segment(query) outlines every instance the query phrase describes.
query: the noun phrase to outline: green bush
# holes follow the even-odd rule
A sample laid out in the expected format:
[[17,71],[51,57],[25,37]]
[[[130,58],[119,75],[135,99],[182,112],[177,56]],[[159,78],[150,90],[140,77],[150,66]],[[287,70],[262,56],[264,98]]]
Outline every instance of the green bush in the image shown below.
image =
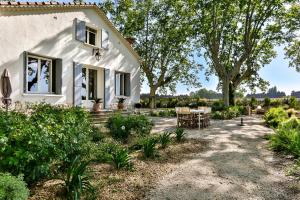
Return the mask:
[[23,180],[23,177],[21,176],[16,177],[11,175],[7,173],[0,173],[0,199],[3,200],[27,200],[27,199],[29,196],[29,191],[26,186],[26,184]]
[[156,137],[148,137],[144,139],[142,143],[142,151],[145,157],[148,158],[152,158],[154,157],[156,152],[156,148],[155,147],[158,141]]
[[116,139],[119,139],[126,142],[129,136],[133,131],[135,134],[146,135],[150,133],[154,124],[153,123],[150,119],[143,115],[139,115],[123,116],[119,114],[114,115],[108,119],[106,126],[110,131],[111,135]]
[[24,174],[24,180],[28,183],[32,183],[57,172],[50,169],[62,170],[71,163],[71,158],[77,155],[85,155],[89,153],[89,144],[91,140],[91,134],[94,130],[89,120],[89,114],[81,108],[74,107],[70,108],[63,108],[56,106],[51,106],[47,104],[41,104],[32,106],[31,114],[27,115],[17,112],[0,112],[0,141],[1,145],[0,152],[0,169],[12,173],[13,175]]
[[165,132],[159,136],[159,141],[161,145],[161,146],[163,149],[166,148],[171,141],[171,136],[170,138],[171,133],[167,132]]
[[175,137],[177,142],[181,142],[184,138],[184,134],[185,135],[187,134],[185,133],[183,128],[176,128],[175,133]]
[[272,101],[271,99],[270,106],[273,107],[278,107],[282,105],[283,104],[281,100],[277,99],[273,99]]
[[253,110],[258,104],[257,99],[255,97],[251,97],[251,99],[249,103],[249,104]]
[[213,112],[216,111],[222,111],[226,110],[226,107],[223,101],[217,101],[213,102],[212,106],[212,110]]
[[241,116],[239,115],[243,115],[246,111],[246,107],[242,106],[232,106],[222,111],[217,111],[212,113],[212,117],[213,119],[226,120],[232,119]]
[[279,108],[272,108],[267,111],[264,116],[264,119],[268,127],[269,126],[275,128],[277,128],[279,124],[287,119],[288,119],[288,115],[286,111],[281,107],[277,107]]
[[269,107],[271,103],[271,101],[269,97],[265,97],[267,98],[264,98],[264,107]]
[[291,96],[288,102],[290,108],[298,108],[299,107],[299,103],[296,97],[292,96],[292,98]]
[[300,121],[296,118],[292,118],[281,124],[275,134],[271,136],[270,141],[271,147],[275,150],[280,151],[284,151],[288,153],[292,154],[297,157],[300,157]]
[[89,180],[89,177],[86,172],[87,165],[90,163],[80,159],[80,156],[76,156],[67,170],[65,181],[66,196],[68,200],[80,200],[82,196],[87,196],[89,200],[90,199],[95,199],[95,190],[93,186],[91,184]]
[[116,147],[111,153],[110,162],[114,165],[116,169],[131,169],[132,167],[131,159],[129,155],[129,153],[127,149],[120,147]]

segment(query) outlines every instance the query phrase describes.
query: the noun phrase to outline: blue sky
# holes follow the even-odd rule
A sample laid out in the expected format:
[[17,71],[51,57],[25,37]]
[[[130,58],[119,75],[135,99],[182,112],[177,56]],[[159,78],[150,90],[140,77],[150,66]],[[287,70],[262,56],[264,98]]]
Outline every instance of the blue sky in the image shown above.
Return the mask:
[[[277,86],[278,90],[283,91],[288,95],[293,91],[300,91],[300,73],[297,73],[295,69],[288,67],[288,60],[284,59],[284,52],[283,47],[277,47],[276,50],[278,55],[271,63],[259,71],[259,75],[270,83],[270,87]],[[202,84],[202,87],[207,89],[216,90],[216,88],[218,81],[217,77],[212,76],[207,82],[203,70],[198,76]],[[176,93],[179,94],[187,94],[198,89],[191,86],[185,86],[178,83]],[[149,93],[149,88],[146,82],[142,84],[141,93]],[[198,62],[206,66],[204,59],[199,58]],[[61,2],[74,2],[70,0],[58,1]],[[86,0],[86,2],[98,2],[100,1]],[[18,0],[21,1],[31,1],[29,0]],[[34,0],[37,1],[44,1],[42,0]]]
[[[284,91],[288,95],[293,91],[300,91],[300,73],[297,73],[295,69],[288,67],[289,63],[288,59],[284,59],[284,51],[283,47],[277,47],[276,49],[277,53],[277,57],[268,65],[267,65],[259,71],[261,77],[266,80],[270,82],[270,87],[277,86],[277,90]],[[198,76],[202,83],[202,87],[208,89],[212,90],[216,90],[216,87],[218,83],[218,78],[214,76],[210,77],[209,81],[206,81],[203,70]],[[194,88],[190,86],[185,86],[181,84],[178,84],[176,94],[188,94],[192,91],[199,89],[200,88]],[[149,88],[145,82],[142,87],[141,93],[149,93]],[[205,61],[201,58],[197,61],[206,66]]]

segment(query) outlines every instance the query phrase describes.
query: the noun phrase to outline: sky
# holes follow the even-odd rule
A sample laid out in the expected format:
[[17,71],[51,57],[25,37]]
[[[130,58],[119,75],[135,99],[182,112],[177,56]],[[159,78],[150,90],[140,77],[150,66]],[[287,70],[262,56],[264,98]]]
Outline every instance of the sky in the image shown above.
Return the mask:
[[[289,68],[289,60],[285,59],[284,51],[284,47],[279,46],[275,48],[276,52],[277,52],[277,56],[271,63],[267,65],[258,72],[263,79],[269,81],[271,87],[276,86],[279,91],[285,91],[286,95],[290,95],[291,91],[300,91],[300,73],[296,72],[295,68]],[[214,76],[210,77],[208,82],[206,79],[204,73],[204,69],[198,76],[201,82],[203,88],[216,91],[216,89],[218,82],[218,78]],[[192,91],[195,91],[201,88],[194,88],[191,86],[186,86],[181,84],[177,84],[176,94],[188,94]],[[149,88],[146,83],[143,83],[141,93],[149,93]],[[198,58],[197,62],[201,63],[204,67],[208,67],[207,66],[203,58]],[[261,91],[257,89],[257,93]]]
[[[288,65],[289,61],[284,58],[284,48],[281,46],[277,47],[276,46],[277,56],[271,63],[267,65],[259,71],[260,76],[265,80],[269,81],[270,87],[277,86],[278,91],[284,91],[288,95],[293,91],[300,91],[300,73],[297,73],[294,68],[289,68]],[[209,78],[209,81],[207,81],[203,70],[198,76],[201,82],[203,88],[216,91],[216,89],[218,82],[218,78],[213,76]],[[201,88],[195,88],[192,86],[185,86],[181,84],[178,84],[176,90],[176,94],[188,94],[192,91],[195,91]],[[141,93],[149,93],[149,88],[146,82],[144,82],[141,89]],[[203,58],[198,58],[197,62],[201,63],[205,67],[207,66]],[[71,0],[58,1],[61,2],[74,2]],[[98,2],[100,1],[86,0],[86,2]],[[21,1],[31,1],[29,0],[18,0]],[[42,0],[34,0],[37,1],[44,1]],[[256,91],[259,92],[259,90]]]

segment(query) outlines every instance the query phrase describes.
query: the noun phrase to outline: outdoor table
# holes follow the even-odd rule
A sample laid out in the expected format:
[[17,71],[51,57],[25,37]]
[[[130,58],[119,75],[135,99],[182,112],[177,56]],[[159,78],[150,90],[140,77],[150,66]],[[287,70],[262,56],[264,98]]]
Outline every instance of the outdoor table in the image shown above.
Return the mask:
[[199,130],[201,127],[201,114],[204,114],[205,112],[206,111],[202,110],[191,109],[190,112],[196,114],[198,114],[198,120]]

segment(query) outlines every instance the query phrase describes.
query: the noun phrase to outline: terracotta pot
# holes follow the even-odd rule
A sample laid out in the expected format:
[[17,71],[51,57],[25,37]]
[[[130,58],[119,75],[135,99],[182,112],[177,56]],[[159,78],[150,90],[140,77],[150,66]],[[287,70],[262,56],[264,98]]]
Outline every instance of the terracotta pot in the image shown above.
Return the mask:
[[118,105],[117,105],[119,110],[123,110],[124,108],[124,103],[118,103]]
[[100,112],[102,110],[103,106],[103,104],[101,103],[94,103],[93,107],[93,111],[96,112]]

